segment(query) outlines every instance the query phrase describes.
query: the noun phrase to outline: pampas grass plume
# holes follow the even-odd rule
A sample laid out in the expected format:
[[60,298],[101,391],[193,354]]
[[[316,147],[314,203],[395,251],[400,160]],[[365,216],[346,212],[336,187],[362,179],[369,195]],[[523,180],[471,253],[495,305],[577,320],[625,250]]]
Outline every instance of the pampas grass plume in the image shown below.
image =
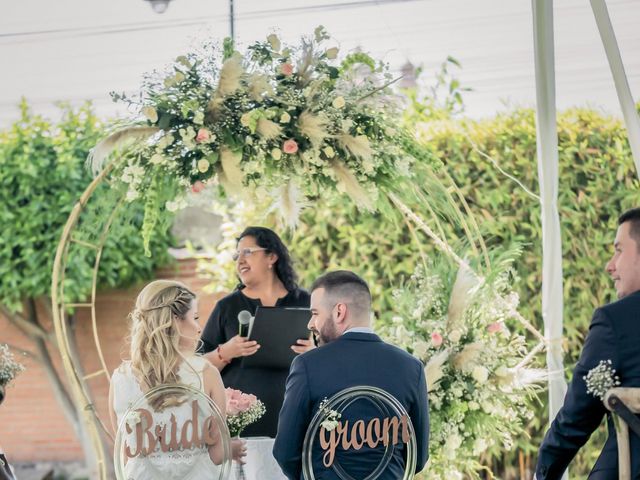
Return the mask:
[[259,135],[263,137],[266,140],[272,140],[278,137],[282,134],[282,127],[274,122],[265,118],[260,118],[257,123],[257,127],[256,129]]

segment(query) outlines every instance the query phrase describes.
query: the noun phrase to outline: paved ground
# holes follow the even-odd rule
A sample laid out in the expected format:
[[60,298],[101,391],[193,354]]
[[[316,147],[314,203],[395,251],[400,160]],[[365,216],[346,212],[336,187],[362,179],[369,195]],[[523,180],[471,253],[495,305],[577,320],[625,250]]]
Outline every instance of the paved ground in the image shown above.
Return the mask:
[[84,480],[89,478],[88,474],[81,464],[71,463],[47,462],[39,462],[38,464],[32,463],[13,464],[15,471],[17,480]]

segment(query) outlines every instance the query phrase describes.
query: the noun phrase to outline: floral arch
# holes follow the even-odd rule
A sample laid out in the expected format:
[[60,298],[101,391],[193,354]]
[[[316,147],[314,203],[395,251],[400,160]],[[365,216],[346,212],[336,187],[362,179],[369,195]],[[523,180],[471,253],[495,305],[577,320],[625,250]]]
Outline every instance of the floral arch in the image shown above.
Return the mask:
[[[338,63],[338,50],[322,26],[310,38],[303,38],[298,47],[283,46],[275,35],[249,46],[244,57],[227,41],[221,49],[212,45],[178,58],[167,70],[146,77],[139,100],[116,94],[115,98],[129,103],[140,115],[95,146],[88,164],[97,175],[72,210],[60,240],[53,269],[52,294],[55,332],[63,355],[63,366],[74,393],[74,400],[87,425],[99,463],[99,478],[107,479],[107,464],[101,442],[102,430],[108,432],[91,403],[87,381],[110,380],[97,327],[96,286],[101,254],[111,226],[129,202],[144,201],[145,213],[142,234],[147,247],[154,225],[162,219],[162,211],[180,208],[189,189],[216,188],[221,195],[242,199],[270,197],[284,224],[294,228],[301,208],[311,208],[330,196],[341,195],[364,210],[378,212],[390,221],[404,221],[416,240],[419,234],[429,238],[458,273],[450,292],[471,298],[480,291],[484,302],[495,302],[502,315],[520,322],[539,343],[528,352],[523,341],[508,351],[508,371],[494,385],[497,392],[524,386],[523,377],[518,375],[544,347],[544,337],[506,301],[508,287],[503,274],[499,290],[486,290],[503,266],[494,264],[479,227],[461,194],[436,157],[399,126],[401,106],[389,87],[394,83],[385,66],[362,52],[348,55]],[[452,364],[450,372],[484,383],[497,372],[464,370],[453,366],[458,355],[478,356],[480,336],[495,345],[511,342],[511,334],[491,338],[485,329],[490,319],[469,307],[474,301],[458,303],[458,320],[475,322],[477,333],[434,339],[419,355],[441,374],[447,376],[445,364]],[[79,361],[70,355],[64,312],[73,308],[90,310],[99,369],[83,376]],[[83,303],[69,303],[65,297],[65,280],[70,256],[90,255],[94,262],[91,299]],[[465,242],[447,238],[442,222],[454,222]],[[452,311],[443,311],[437,319],[445,328]],[[416,249],[426,266],[428,262],[417,240]],[[428,214],[426,219],[416,212],[416,205]],[[478,406],[478,415],[492,416]],[[498,426],[496,430],[508,430],[510,426]],[[435,314],[426,307],[423,315]]]

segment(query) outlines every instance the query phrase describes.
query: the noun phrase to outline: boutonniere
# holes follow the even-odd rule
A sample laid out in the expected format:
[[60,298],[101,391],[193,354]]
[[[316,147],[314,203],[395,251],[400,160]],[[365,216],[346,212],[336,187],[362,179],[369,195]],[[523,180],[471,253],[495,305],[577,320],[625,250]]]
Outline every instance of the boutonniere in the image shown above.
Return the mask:
[[341,414],[335,410],[329,409],[327,405],[328,401],[325,397],[321,402],[319,407],[319,411],[321,411],[325,417],[321,425],[326,431],[331,431],[337,427],[339,423],[339,419],[341,418]]
[[583,378],[586,383],[588,393],[602,400],[608,390],[621,384],[619,377],[615,375],[616,371],[612,368],[612,364],[611,360],[602,360],[598,365],[590,370]]

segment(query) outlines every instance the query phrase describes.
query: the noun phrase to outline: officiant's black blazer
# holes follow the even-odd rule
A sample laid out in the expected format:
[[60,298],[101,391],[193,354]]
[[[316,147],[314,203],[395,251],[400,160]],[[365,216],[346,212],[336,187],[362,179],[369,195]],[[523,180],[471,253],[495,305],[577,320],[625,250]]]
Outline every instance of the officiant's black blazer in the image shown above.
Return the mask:
[[[404,351],[384,342],[375,334],[359,332],[349,332],[330,343],[300,355],[294,359],[287,382],[284,403],[280,413],[277,433],[273,453],[288,479],[295,480],[303,478],[301,457],[305,433],[322,400],[352,386],[370,386],[377,387],[393,395],[405,408],[411,419],[417,438],[417,472],[423,469],[428,457],[428,444],[429,426],[427,393],[424,367],[421,362]],[[336,458],[348,474],[355,478],[365,478],[379,463],[379,452],[364,449],[358,450],[337,451]],[[387,468],[378,480],[395,480],[402,477],[404,469],[403,446],[398,446]],[[326,480],[338,478],[332,470],[323,468],[320,449],[314,449],[313,458],[315,478]]]
[[[587,392],[586,384],[583,377],[603,360],[611,360],[613,369],[620,378],[622,387],[640,387],[640,290],[604,307],[599,308],[595,311],[581,355],[577,364],[562,407],[546,435],[540,448],[536,470],[537,479],[559,479],[579,449],[589,438],[592,433],[600,424],[603,416],[607,415],[608,438],[602,451],[589,476],[593,480],[618,480],[618,460],[616,434],[611,415],[600,400]],[[640,479],[640,439],[630,431],[631,469],[631,478],[635,480]]]

